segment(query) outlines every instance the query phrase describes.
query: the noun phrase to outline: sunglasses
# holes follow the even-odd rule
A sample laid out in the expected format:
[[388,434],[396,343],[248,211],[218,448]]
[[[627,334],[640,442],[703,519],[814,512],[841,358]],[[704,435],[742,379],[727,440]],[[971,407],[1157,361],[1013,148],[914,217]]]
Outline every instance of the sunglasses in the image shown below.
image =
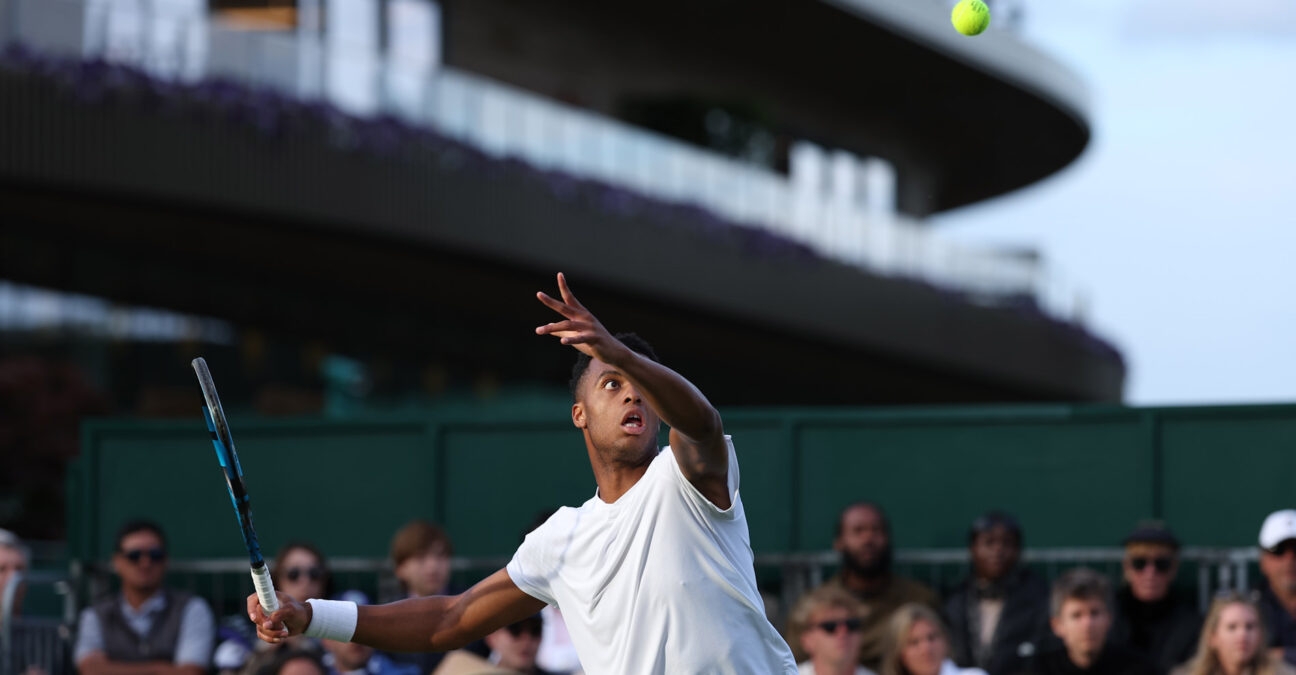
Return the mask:
[[1263,549],[1272,555],[1281,557],[1289,553],[1296,552],[1296,540],[1287,540],[1270,549]]
[[520,622],[507,626],[507,630],[513,637],[517,637],[524,633],[536,638],[540,638],[542,634],[542,623],[536,622]]
[[1172,567],[1174,562],[1172,558],[1168,557],[1160,556],[1152,558],[1141,556],[1138,556],[1129,558],[1129,563],[1135,572],[1141,572],[1151,564],[1156,572],[1163,574],[1169,572]]
[[151,548],[147,549],[134,549],[121,551],[122,555],[133,564],[139,564],[142,560],[146,558],[154,563],[159,563],[165,560],[167,556],[166,552],[161,548]]
[[289,568],[285,571],[284,576],[287,581],[296,582],[304,576],[308,578],[312,581],[319,581],[323,575],[323,571],[320,567],[314,566],[308,567],[295,567]]
[[857,618],[848,618],[850,619],[825,621],[814,624],[815,627],[824,632],[829,634],[836,633],[838,628],[844,626],[848,632],[860,632],[862,625],[862,621]]

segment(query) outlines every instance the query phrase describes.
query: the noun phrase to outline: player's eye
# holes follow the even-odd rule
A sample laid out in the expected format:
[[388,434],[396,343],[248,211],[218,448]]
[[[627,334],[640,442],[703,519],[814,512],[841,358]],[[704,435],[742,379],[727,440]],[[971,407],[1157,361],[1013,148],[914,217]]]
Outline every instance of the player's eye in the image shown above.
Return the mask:
[[612,379],[608,379],[603,384],[603,389],[615,389],[620,384],[616,380]]

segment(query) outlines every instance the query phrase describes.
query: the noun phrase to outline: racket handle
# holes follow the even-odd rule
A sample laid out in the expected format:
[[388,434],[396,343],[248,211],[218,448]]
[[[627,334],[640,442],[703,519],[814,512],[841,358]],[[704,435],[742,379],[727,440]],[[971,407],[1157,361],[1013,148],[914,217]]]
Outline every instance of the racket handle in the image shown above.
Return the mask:
[[267,565],[261,565],[260,567],[251,569],[251,575],[261,607],[268,616],[280,608]]

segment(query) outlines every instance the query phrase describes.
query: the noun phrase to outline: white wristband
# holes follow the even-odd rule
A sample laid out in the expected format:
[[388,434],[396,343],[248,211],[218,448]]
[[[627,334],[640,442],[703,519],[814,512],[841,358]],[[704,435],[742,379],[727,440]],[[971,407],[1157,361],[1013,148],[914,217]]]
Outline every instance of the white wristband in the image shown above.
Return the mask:
[[306,601],[312,606],[312,619],[303,634],[309,637],[332,640],[349,643],[355,632],[359,610],[355,602],[312,599]]

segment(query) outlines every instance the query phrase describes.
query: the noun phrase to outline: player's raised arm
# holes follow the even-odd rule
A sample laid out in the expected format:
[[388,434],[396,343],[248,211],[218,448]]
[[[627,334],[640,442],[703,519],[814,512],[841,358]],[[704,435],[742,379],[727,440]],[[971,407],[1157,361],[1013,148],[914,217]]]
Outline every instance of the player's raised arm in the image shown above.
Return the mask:
[[297,602],[282,592],[277,593],[282,607],[267,618],[254,594],[249,596],[247,609],[261,639],[276,644],[293,635],[306,634],[310,636],[361,643],[384,651],[407,652],[447,651],[461,647],[502,627],[540,612],[545,603],[521,591],[504,570],[500,570],[457,596],[431,596],[407,599],[382,605],[356,607],[354,603],[312,600],[308,603]]
[[610,334],[597,318],[576,299],[562,273],[557,278],[561,299],[556,299],[542,292],[536,294],[541,302],[561,315],[564,319],[536,328],[537,334],[557,336],[562,344],[571,346],[592,358],[612,366],[625,375],[648,404],[670,428],[670,443],[683,474],[708,499],[721,508],[728,508],[731,500],[727,487],[728,453],[719,414],[700,391],[680,374],[631,350]]

